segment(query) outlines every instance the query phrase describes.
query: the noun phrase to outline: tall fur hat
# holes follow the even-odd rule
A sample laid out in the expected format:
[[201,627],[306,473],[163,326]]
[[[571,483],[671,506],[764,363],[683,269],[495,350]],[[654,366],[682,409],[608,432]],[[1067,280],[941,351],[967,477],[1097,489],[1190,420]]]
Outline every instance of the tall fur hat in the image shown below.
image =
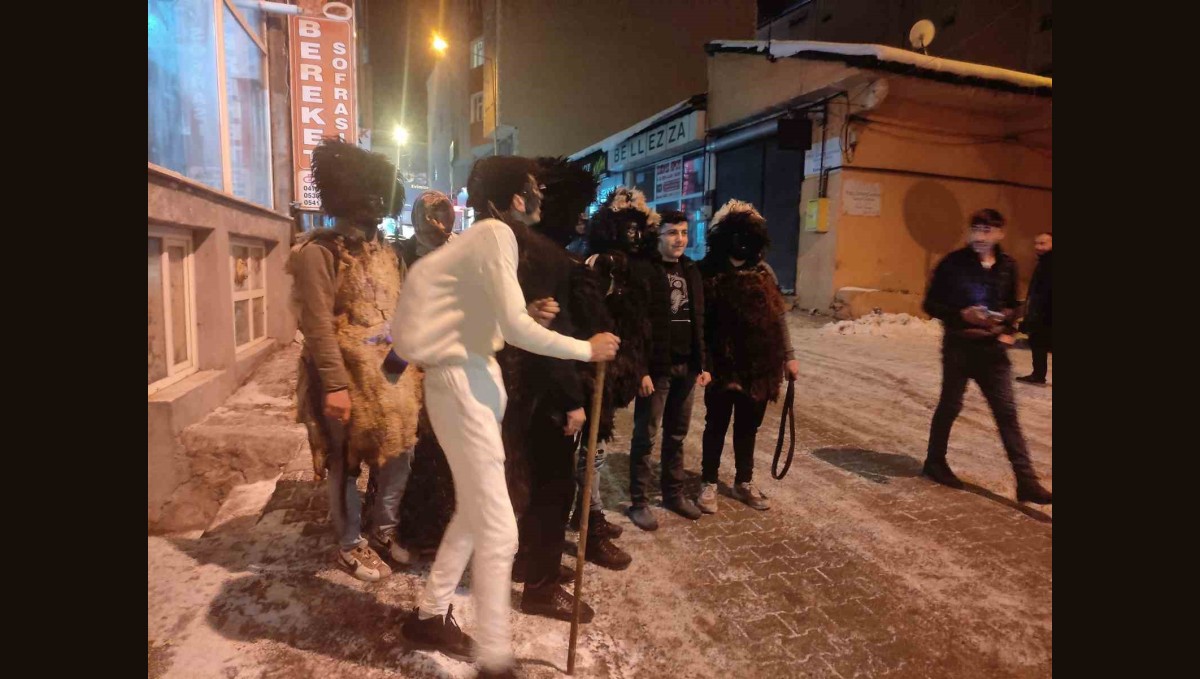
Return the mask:
[[397,177],[395,166],[382,155],[370,152],[336,138],[326,138],[313,151],[312,172],[324,212],[336,218],[345,219],[357,224],[376,225],[381,218],[398,215],[402,211],[405,199],[404,187]]
[[639,251],[647,232],[656,230],[661,218],[646,202],[644,194],[639,190],[621,186],[614,190],[594,217],[590,226],[588,238],[590,251],[597,253],[616,251],[631,253]]
[[555,242],[564,246],[571,242],[577,235],[576,229],[580,216],[595,198],[598,182],[592,174],[563,158],[541,157],[537,159],[538,170],[536,176],[539,182],[544,185],[541,221],[534,227]]
[[754,262],[760,261],[770,242],[765,218],[749,203],[731,198],[713,217],[711,223],[707,230],[708,256],[719,262],[725,262],[730,256]]
[[532,159],[519,156],[490,156],[479,159],[473,166],[467,181],[468,205],[476,211],[476,220],[493,216],[489,204],[502,214],[508,210],[513,196],[522,192],[526,187],[529,175],[534,175],[537,170],[537,163]]

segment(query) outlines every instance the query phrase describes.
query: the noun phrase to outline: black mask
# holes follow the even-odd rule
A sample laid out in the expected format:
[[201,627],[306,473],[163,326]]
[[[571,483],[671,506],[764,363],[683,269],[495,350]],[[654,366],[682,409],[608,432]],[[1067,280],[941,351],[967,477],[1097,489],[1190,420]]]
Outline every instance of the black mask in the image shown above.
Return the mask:
[[761,255],[761,245],[752,241],[757,239],[751,239],[746,237],[741,233],[733,235],[729,250],[729,254],[732,258],[749,262],[756,262]]

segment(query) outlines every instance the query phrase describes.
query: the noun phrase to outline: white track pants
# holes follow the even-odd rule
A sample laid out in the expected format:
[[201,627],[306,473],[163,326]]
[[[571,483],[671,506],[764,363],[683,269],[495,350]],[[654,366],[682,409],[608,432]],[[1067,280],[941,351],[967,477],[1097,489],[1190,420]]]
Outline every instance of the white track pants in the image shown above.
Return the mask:
[[481,666],[487,669],[503,669],[512,663],[510,616],[511,570],[518,543],[518,530],[507,488],[500,425],[507,401],[499,367],[494,358],[470,355],[466,364],[427,369],[424,384],[426,405],[433,429],[445,453],[454,480],[456,508],[443,537],[419,606],[423,613],[444,615],[466,566],[474,553],[472,591],[477,612],[475,636]]

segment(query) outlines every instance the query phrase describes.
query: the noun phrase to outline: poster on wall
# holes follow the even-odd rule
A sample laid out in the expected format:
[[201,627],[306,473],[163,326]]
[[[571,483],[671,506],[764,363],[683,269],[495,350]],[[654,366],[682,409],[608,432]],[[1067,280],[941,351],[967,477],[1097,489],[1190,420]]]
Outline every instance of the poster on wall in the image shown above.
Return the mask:
[[326,137],[335,137],[358,143],[354,66],[353,21],[302,16],[290,16],[289,23],[291,52],[290,62],[295,200],[301,210],[320,210],[321,206],[311,175],[313,149]]
[[842,210],[845,215],[878,217],[881,213],[881,207],[882,187],[880,183],[872,182],[867,182],[851,179],[844,179],[842,186]]
[[682,195],[683,163],[682,157],[656,164],[655,169],[655,186],[654,199],[658,201],[676,199]]

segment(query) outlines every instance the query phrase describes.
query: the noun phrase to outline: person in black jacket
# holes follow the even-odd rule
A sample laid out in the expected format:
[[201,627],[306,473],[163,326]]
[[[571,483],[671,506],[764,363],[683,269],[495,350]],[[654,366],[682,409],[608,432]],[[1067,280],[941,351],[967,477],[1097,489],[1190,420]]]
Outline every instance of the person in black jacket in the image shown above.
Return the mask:
[[961,409],[968,380],[975,380],[988,401],[1017,480],[1017,500],[1044,504],[1052,503],[1052,493],[1041,486],[1034,472],[1024,438],[1019,426],[1012,388],[1011,364],[1005,350],[1013,343],[1017,271],[1015,260],[1000,249],[1005,223],[1003,216],[995,209],[982,209],[971,216],[968,246],[948,254],[936,267],[924,303],[924,311],[943,322],[943,378],[940,399],[932,420],[924,473],[936,482],[955,488],[964,486],[945,461],[950,430]]
[[1033,371],[1030,375],[1015,378],[1019,381],[1034,384],[1045,384],[1048,365],[1048,354],[1052,352],[1052,233],[1044,232],[1035,237],[1034,248],[1038,256],[1038,261],[1032,277],[1027,295],[1026,312],[1021,329],[1029,335],[1029,343],[1032,350]]
[[649,531],[658,529],[657,520],[648,507],[647,488],[652,475],[649,457],[661,422],[662,430],[661,484],[664,507],[692,520],[700,518],[702,512],[691,499],[684,496],[683,442],[689,429],[695,386],[705,387],[712,378],[705,364],[706,359],[703,284],[698,266],[684,254],[688,240],[687,216],[678,211],[665,211],[655,233],[649,235],[646,250],[653,272],[650,278],[650,302],[651,340],[649,344],[647,372],[642,379],[634,413],[634,427],[630,452],[630,520],[640,528]]
[[[586,406],[594,383],[594,368],[571,361],[533,354],[510,345],[497,354],[509,397],[502,425],[509,493],[518,518],[520,571],[513,575],[525,581],[521,604],[522,612],[570,621],[576,598],[561,585],[574,574],[561,565],[566,527],[575,492],[575,452],[587,420]],[[519,248],[517,275],[531,315],[551,330],[582,339],[612,328],[599,278],[565,250],[579,215],[595,197],[596,180],[561,158],[538,158],[536,178],[544,195],[540,221],[517,233]],[[592,537],[586,547],[591,554],[602,547],[620,553],[623,561],[609,567],[626,568],[632,559],[604,537]],[[581,619],[588,623],[595,612],[583,602]]]

